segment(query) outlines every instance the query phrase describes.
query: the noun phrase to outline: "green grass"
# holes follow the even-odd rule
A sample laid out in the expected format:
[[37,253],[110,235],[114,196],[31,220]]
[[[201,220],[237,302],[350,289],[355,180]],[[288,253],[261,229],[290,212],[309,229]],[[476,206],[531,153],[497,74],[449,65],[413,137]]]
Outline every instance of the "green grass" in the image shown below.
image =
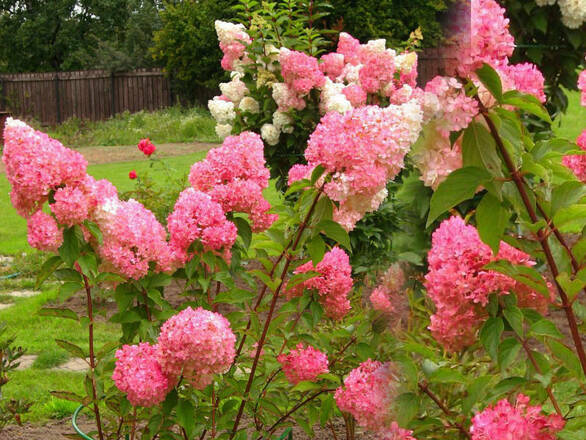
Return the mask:
[[99,146],[136,145],[140,139],[148,137],[155,143],[171,143],[199,141],[204,142],[218,142],[215,132],[215,122],[207,110],[200,107],[188,108],[175,106],[169,108],[152,112],[142,111],[132,114],[127,111],[105,121],[83,121],[77,118],[73,118],[59,125],[47,128],[41,127],[32,120],[31,123],[51,136],[58,139],[64,144],[70,146]]
[[[0,212],[2,212],[2,219],[0,223],[0,254],[8,255],[31,251],[26,239],[26,221],[17,215],[10,202],[9,194],[10,188],[7,180],[4,174],[0,174]],[[128,172],[133,169],[140,173],[149,169],[149,161],[145,160],[114,163],[96,165],[88,167],[88,173],[92,175],[97,179],[107,179],[113,183],[121,193],[132,189],[136,183],[128,178]],[[207,152],[203,151],[188,155],[165,158],[164,161],[179,174],[187,173],[193,163],[204,158]],[[154,167],[150,173],[153,178],[162,177],[165,172],[159,167]]]
[[568,108],[566,113],[560,116],[554,121],[553,128],[556,135],[574,141],[586,127],[586,107],[582,107],[580,104],[580,94],[577,90],[567,93],[569,102]]

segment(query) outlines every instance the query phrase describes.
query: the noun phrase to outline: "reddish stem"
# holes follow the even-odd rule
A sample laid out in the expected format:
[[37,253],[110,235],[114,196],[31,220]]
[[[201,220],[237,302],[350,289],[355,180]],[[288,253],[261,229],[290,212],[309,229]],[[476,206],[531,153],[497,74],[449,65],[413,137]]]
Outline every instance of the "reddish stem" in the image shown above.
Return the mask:
[[95,415],[99,439],[104,440],[104,436],[102,430],[101,420],[97,397],[95,374],[94,338],[93,329],[94,324],[93,313],[93,306],[90,286],[86,275],[82,275],[83,277],[84,285],[86,293],[88,317],[89,322],[88,327],[89,337],[88,335],[89,343],[89,359],[91,379],[94,415]]
[[[537,236],[546,258],[547,263],[553,276],[555,285],[562,302],[562,308],[564,309],[574,344],[584,373],[586,374],[586,356],[575,316],[567,294],[557,280],[559,271],[547,239],[547,235],[541,227],[537,232]],[[489,128],[491,134],[494,139],[521,197],[532,223],[537,223],[539,220],[531,202],[525,187],[526,183],[523,177],[519,173],[501,139],[497,129],[489,115],[486,108],[477,96],[480,110]]]
[[[428,388],[427,383],[423,382],[418,384],[418,386],[422,392],[424,392],[442,411],[447,417],[453,417],[454,415],[436,395]],[[455,421],[456,422],[448,422],[450,427],[457,429],[468,439],[471,439],[471,435],[460,423]]]
[[[288,256],[280,277],[280,281],[273,295],[268,315],[265,322],[261,336],[258,342],[254,360],[251,369],[244,393],[244,398],[241,402],[233,428],[229,439],[233,439],[236,433],[253,383],[261,352],[265,342],[267,334],[277,302],[287,274],[292,259]],[[323,185],[318,191],[303,221],[300,225],[294,242],[291,248],[292,252],[296,250],[301,238],[303,232],[307,226],[323,190]]]

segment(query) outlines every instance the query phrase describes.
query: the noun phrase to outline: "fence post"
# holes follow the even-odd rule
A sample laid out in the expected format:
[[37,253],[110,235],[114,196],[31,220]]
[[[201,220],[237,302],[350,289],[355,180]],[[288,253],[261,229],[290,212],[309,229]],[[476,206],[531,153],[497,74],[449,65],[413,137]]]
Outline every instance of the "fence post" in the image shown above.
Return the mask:
[[54,81],[55,89],[56,105],[56,109],[57,123],[60,124],[61,122],[61,117],[60,100],[59,79],[59,75],[57,71],[55,74]]
[[111,78],[110,84],[111,90],[111,117],[113,117],[116,113],[116,105],[115,84],[115,75],[113,71],[111,73],[110,79]]

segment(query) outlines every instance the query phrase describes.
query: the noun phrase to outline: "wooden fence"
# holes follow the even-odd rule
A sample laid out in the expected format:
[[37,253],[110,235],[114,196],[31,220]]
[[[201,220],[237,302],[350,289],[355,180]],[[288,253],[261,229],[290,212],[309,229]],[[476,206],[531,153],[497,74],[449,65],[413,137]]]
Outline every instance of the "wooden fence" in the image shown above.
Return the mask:
[[144,69],[126,73],[114,73],[98,70],[51,73],[0,74],[1,102],[12,115],[24,118],[34,118],[45,124],[56,124],[74,116],[83,119],[98,120],[105,119],[126,110],[133,112],[163,108],[173,103],[169,82],[160,69],[148,70]]
[[[14,116],[22,118],[34,118],[43,124],[52,125],[62,122],[72,117],[93,120],[102,120],[124,111],[136,112],[142,110],[154,110],[170,106],[178,97],[172,95],[170,82],[160,69],[142,70],[124,73],[112,73],[101,70],[47,73],[0,74],[0,109],[4,108]],[[419,74],[418,85],[423,85],[436,75],[445,73],[445,60],[438,49],[427,49],[419,54],[418,66]],[[212,90],[202,89],[196,92],[196,100],[203,105],[215,94]]]

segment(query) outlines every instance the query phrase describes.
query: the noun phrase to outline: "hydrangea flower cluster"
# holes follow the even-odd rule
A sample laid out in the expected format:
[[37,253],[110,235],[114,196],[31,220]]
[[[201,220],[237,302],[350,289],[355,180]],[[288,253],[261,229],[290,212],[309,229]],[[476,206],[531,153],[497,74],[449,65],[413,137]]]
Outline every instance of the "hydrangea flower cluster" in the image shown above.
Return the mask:
[[187,251],[196,239],[202,243],[204,252],[209,251],[223,251],[224,258],[229,261],[230,257],[230,250],[236,240],[237,230],[235,224],[227,220],[221,205],[211,200],[209,195],[191,188],[187,188],[180,195],[175,204],[173,212],[168,216],[167,225],[170,236],[170,245],[177,259],[182,263],[189,261],[194,256]]
[[392,422],[391,426],[388,431],[382,434],[380,440],[417,440],[413,435],[413,431],[400,428],[396,422]]
[[144,154],[149,157],[155,152],[156,148],[149,138],[144,138],[146,139],[141,139],[139,143],[138,144],[138,149]]
[[293,51],[283,47],[280,51],[279,60],[281,67],[281,74],[286,85],[296,94],[301,97],[307,95],[312,89],[322,87],[325,81],[324,75],[320,69],[316,58],[299,51]]
[[292,170],[293,176],[302,176],[305,168],[307,176],[315,166],[322,165],[328,173],[332,175],[332,180],[325,185],[324,190],[329,198],[340,203],[334,214],[334,219],[348,230],[352,229],[358,220],[362,218],[366,212],[376,210],[386,196],[386,183],[397,175],[404,165],[404,158],[410,146],[417,138],[421,127],[422,113],[420,106],[414,101],[405,104],[383,108],[375,106],[367,106],[351,110],[343,114],[333,112],[326,114],[310,137],[305,154],[308,164],[304,169],[301,165]]
[[140,203],[132,199],[125,201],[111,198],[98,208],[100,212],[96,219],[103,236],[103,242],[98,249],[99,254],[105,261],[109,269],[127,278],[140,279],[148,273],[150,263],[155,263],[157,271],[170,271],[174,264],[174,256],[166,240],[167,234],[166,230],[158,221],[153,213],[147,209]]
[[329,373],[327,355],[320,351],[309,345],[305,349],[302,343],[299,343],[296,348],[291,350],[287,355],[282,354],[277,357],[277,361],[281,364],[282,369],[289,382],[294,385],[302,381],[315,381],[319,374]]
[[245,27],[241,24],[236,24],[215,20],[215,29],[218,36],[220,47],[224,55],[221,62],[223,70],[237,70],[250,61],[245,53],[246,45],[250,44],[252,40],[246,32]]
[[397,262],[389,267],[382,277],[379,286],[374,289],[369,298],[374,309],[387,314],[391,314],[396,310],[394,305],[391,300],[400,295],[403,286],[405,282],[405,276],[403,271]]
[[2,159],[6,167],[6,176],[12,188],[10,196],[13,205],[20,215],[27,218],[39,210],[48,199],[50,193],[65,185],[78,183],[83,180],[86,174],[87,162],[80,153],[66,148],[58,141],[51,138],[45,134],[35,130],[23,122],[12,118],[8,118],[4,130],[4,137],[5,141]]
[[529,397],[519,394],[513,407],[508,400],[503,399],[473,417],[470,432],[473,440],[515,439],[534,440],[554,440],[558,438],[557,433],[563,429],[565,422],[563,418],[557,414],[551,415],[542,415],[540,406],[531,406]]
[[429,113],[433,113],[433,117],[436,121],[437,130],[442,137],[448,138],[451,131],[458,131],[467,127],[468,125],[478,113],[478,104],[473,98],[466,96],[463,86],[456,78],[437,76],[426,84],[425,88],[425,92],[433,95],[437,98],[437,102],[430,96],[427,105],[428,107],[433,108]]
[[476,339],[476,332],[489,315],[485,308],[488,303],[490,294],[506,295],[512,292],[516,293],[520,306],[533,308],[542,313],[546,313],[550,299],[505,275],[494,271],[483,269],[486,264],[501,259],[517,264],[531,266],[535,264],[528,255],[501,241],[499,253],[494,257],[490,248],[482,242],[475,227],[468,225],[459,217],[454,216],[442,222],[432,235],[432,247],[428,255],[429,270],[425,277],[425,286],[436,307],[436,312],[431,317],[430,329],[435,339],[448,350],[457,351],[474,343]]
[[212,382],[214,374],[221,374],[228,370],[235,357],[235,344],[236,338],[230,327],[230,323],[222,315],[200,308],[194,309],[188,307],[165,322],[161,328],[157,346],[157,356],[163,371],[169,376],[178,377],[182,375],[197,389],[203,389]]
[[326,253],[323,258],[315,267],[311,261],[300,266],[295,270],[295,274],[305,273],[310,271],[314,271],[320,274],[288,289],[287,294],[289,298],[302,295],[304,289],[314,289],[318,292],[320,302],[326,311],[326,315],[333,319],[342,319],[348,312],[351,309],[350,302],[347,297],[352,288],[353,282],[351,275],[352,270],[349,262],[349,258],[345,251],[336,246]]
[[[557,0],[558,6],[562,16],[562,23],[567,27],[573,29],[578,29],[582,24],[586,22],[586,3],[582,0]],[[536,4],[540,6],[553,5],[557,2],[554,0],[536,0]]]
[[519,63],[521,64],[507,65],[499,69],[504,91],[513,90],[517,90],[524,93],[531,94],[538,98],[544,104],[546,100],[546,96],[544,92],[544,86],[545,80],[543,75],[536,65],[529,63]]
[[144,342],[137,345],[125,345],[116,352],[116,363],[112,378],[117,388],[127,394],[128,401],[134,406],[151,407],[162,403],[165,399],[168,392],[173,385],[174,380],[170,380],[163,372],[161,366],[156,357],[156,347]]
[[413,147],[410,153],[411,157],[421,174],[420,178],[426,186],[430,187],[434,190],[447,178],[450,173],[462,167],[463,160],[461,147],[462,139],[462,135],[452,144],[450,139],[438,134],[437,125],[438,121],[432,121],[423,130],[419,140]]
[[359,425],[371,431],[385,435],[394,426],[391,419],[391,409],[393,401],[397,394],[396,378],[391,364],[368,359],[350,372],[344,380],[344,386],[337,389],[334,398],[340,411],[350,413],[356,420]]
[[63,242],[63,232],[59,227],[53,217],[41,211],[38,211],[27,220],[27,240],[30,246],[41,251],[56,252]]
[[[586,183],[586,155],[568,155],[563,157],[562,163],[567,167],[571,169],[578,179],[584,183]],[[586,128],[579,136],[576,141],[576,143],[582,150],[586,151]]]
[[265,166],[264,153],[264,145],[259,135],[251,132],[244,132],[237,136],[230,136],[225,139],[222,146],[209,151],[205,159],[193,165],[190,172],[189,181],[194,188],[210,195],[212,200],[220,204],[225,212],[242,212],[248,214],[252,223],[252,229],[256,232],[266,230],[276,220],[277,216],[269,213],[270,205],[263,197],[262,191],[268,187],[269,171]]

